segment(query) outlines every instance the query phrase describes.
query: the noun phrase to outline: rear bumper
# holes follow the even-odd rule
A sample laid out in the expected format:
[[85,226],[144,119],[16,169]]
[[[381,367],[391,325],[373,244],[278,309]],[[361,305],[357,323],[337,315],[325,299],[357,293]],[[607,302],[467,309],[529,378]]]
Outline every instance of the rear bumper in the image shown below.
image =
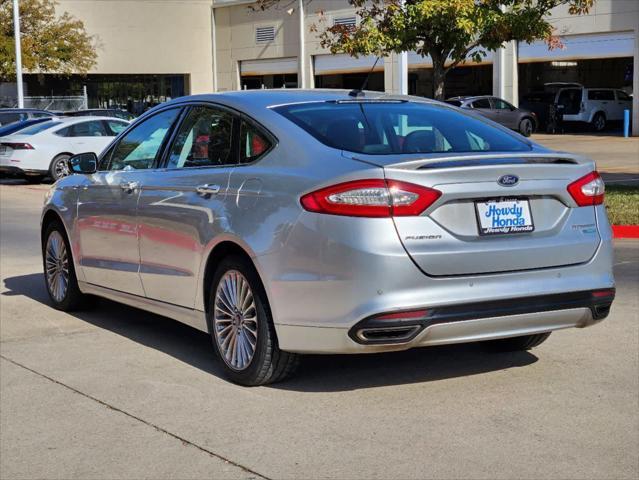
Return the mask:
[[[393,343],[363,344],[353,339],[354,329],[330,328],[279,325],[277,330],[281,347],[298,353],[331,354],[351,354],[399,351],[420,347],[481,341],[535,334],[570,328],[583,328],[594,324],[601,320],[594,318],[592,309],[586,307],[564,309],[521,314],[496,316],[458,321],[450,321],[423,326],[411,339]],[[294,348],[286,348],[290,345]]]

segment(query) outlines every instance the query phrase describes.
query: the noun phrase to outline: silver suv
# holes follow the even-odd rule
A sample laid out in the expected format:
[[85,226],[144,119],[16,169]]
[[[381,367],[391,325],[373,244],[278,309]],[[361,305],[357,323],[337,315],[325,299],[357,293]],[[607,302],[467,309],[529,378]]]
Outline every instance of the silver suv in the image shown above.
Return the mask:
[[587,88],[570,86],[572,87],[558,89],[556,96],[556,104],[562,107],[563,121],[570,122],[581,122],[589,124],[596,131],[601,131],[605,129],[608,122],[622,121],[624,117],[624,110],[632,108],[632,97],[622,90],[609,88]]
[[366,92],[285,90],[234,92],[180,98],[157,107],[136,120],[97,158],[93,153],[76,155],[69,160],[75,174],[58,181],[47,194],[42,216],[42,247],[46,285],[54,307],[65,310],[87,306],[87,294],[98,295],[176,319],[209,333],[227,376],[236,382],[252,386],[277,381],[292,373],[301,353],[361,353],[393,351],[433,345],[480,341],[493,350],[529,349],[542,343],[553,330],[591,325],[606,317],[614,297],[611,233],[603,203],[604,187],[591,159],[551,151],[483,118],[438,102]]

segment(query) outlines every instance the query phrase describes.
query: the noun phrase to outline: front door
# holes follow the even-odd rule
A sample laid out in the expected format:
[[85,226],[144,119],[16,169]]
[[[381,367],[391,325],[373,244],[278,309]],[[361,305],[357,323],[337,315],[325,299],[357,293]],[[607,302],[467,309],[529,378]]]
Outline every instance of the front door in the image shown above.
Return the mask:
[[108,288],[142,296],[144,292],[139,273],[139,254],[137,206],[141,188],[159,156],[165,137],[178,116],[180,109],[174,108],[154,114],[131,130],[101,158],[100,171],[88,177],[88,183],[80,190],[78,204],[79,262],[87,282]]
[[497,98],[492,98],[493,107],[494,107],[497,113],[498,123],[511,129],[518,129],[519,125],[517,123],[518,115],[514,107],[505,101],[501,99]]
[[237,120],[235,115],[224,109],[207,105],[194,105],[184,118],[165,156],[165,168],[153,172],[142,187],[138,212],[140,248],[140,267],[141,277],[147,297],[180,306],[194,308],[199,286],[198,280],[208,244],[228,230],[226,196],[230,174],[238,159],[234,136]]

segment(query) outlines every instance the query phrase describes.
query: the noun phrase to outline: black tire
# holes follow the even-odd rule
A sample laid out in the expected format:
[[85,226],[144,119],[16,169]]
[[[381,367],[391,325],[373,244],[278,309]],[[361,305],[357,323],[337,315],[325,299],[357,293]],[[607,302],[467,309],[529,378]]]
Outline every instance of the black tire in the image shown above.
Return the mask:
[[[299,363],[299,355],[282,351],[279,348],[270,310],[263,285],[252,264],[241,256],[231,255],[222,260],[214,273],[209,294],[209,306],[207,314],[208,325],[214,349],[219,358],[227,378],[233,382],[241,385],[252,386],[264,385],[281,381],[293,374]],[[257,325],[254,351],[246,366],[240,369],[235,368],[231,365],[232,359],[227,359],[220,343],[224,344],[223,334],[215,332],[216,324],[215,316],[216,306],[216,297],[221,281],[227,274],[234,275],[239,272],[250,288],[252,294]],[[231,327],[235,336],[236,334],[235,319],[232,327],[230,317],[222,313],[226,323],[218,326],[221,331]],[[244,332],[244,337],[248,337],[249,333]]]
[[519,131],[522,135],[526,137],[530,137],[534,130],[534,124],[531,118],[526,117],[521,120],[519,126]]
[[[44,279],[46,288],[54,308],[64,311],[71,311],[80,309],[86,306],[88,297],[81,292],[78,286],[70,245],[64,228],[59,221],[50,222],[44,231],[42,248],[43,258]],[[47,273],[47,250],[49,239],[56,232],[61,238],[67,253],[68,279],[65,294],[60,298],[56,298],[53,292],[53,288],[51,284],[51,278]]]
[[[69,171],[67,162],[71,156],[66,154],[60,154],[53,159],[50,165],[49,170],[49,175],[54,182],[64,177],[69,175]],[[65,166],[64,168],[60,168],[63,163]]]
[[593,131],[600,132],[606,129],[606,118],[604,113],[600,112],[599,112],[594,115],[591,126],[592,125]]
[[487,341],[483,342],[484,346],[488,349],[495,352],[508,352],[529,350],[538,346],[544,342],[549,337],[551,332],[544,333],[515,337]]

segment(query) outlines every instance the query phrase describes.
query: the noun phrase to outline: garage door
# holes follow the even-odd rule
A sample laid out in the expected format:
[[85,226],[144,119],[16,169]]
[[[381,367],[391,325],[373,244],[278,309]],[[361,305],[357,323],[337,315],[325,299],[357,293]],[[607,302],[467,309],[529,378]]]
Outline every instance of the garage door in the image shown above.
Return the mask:
[[[368,72],[372,68],[375,63],[376,57],[372,55],[368,56],[361,56],[357,59],[346,54],[340,54],[330,55],[326,54],[324,55],[318,55],[314,56],[314,71],[315,75],[330,75],[347,73]],[[375,68],[376,71],[383,71],[383,67],[384,63],[383,58],[380,58]]]
[[[409,68],[413,69],[422,68],[432,68],[432,61],[431,57],[427,55],[423,57],[415,52],[408,52],[408,62]],[[493,52],[486,51],[486,56],[482,58],[482,62],[475,62],[470,59],[465,63],[459,66],[467,66],[482,65],[491,64],[493,60]]]
[[282,57],[280,58],[261,59],[249,60],[242,60],[240,63],[240,70],[241,76],[258,76],[265,75],[288,74],[298,73],[298,64],[297,57]]
[[605,58],[632,57],[634,53],[634,32],[619,32],[615,33],[569,35],[560,36],[565,48],[549,50],[545,42],[540,41],[529,44],[519,43],[519,62],[534,62],[558,60],[571,60]]

